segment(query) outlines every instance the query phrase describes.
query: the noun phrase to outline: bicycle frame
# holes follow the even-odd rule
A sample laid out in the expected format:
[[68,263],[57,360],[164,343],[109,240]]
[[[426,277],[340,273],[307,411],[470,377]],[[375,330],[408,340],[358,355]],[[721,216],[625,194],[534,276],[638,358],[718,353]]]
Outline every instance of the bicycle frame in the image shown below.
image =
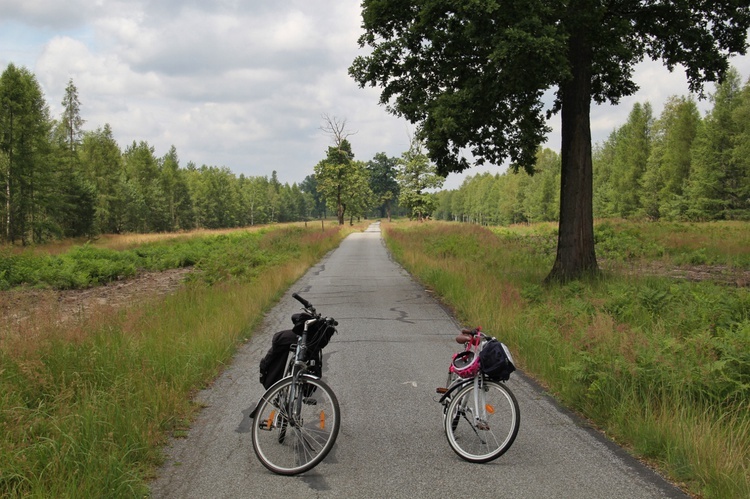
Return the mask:
[[[486,380],[485,376],[480,372],[469,378],[463,378],[459,377],[447,387],[439,401],[446,407],[451,398],[453,393],[471,383],[474,383],[474,396],[473,405],[474,425],[478,427],[486,424],[488,410],[484,400],[480,400],[485,390],[481,390]],[[483,346],[489,339],[485,334],[481,332],[481,328],[478,328],[471,333],[467,330],[462,331],[462,335],[468,335],[469,339],[465,343],[465,351],[472,351],[477,355]]]
[[297,344],[295,352],[294,362],[291,375],[293,379],[288,397],[288,401],[294,401],[294,406],[290,412],[291,419],[290,422],[294,427],[301,411],[301,407],[304,396],[297,396],[296,391],[300,385],[299,380],[300,376],[309,372],[309,361],[305,359],[307,347],[307,338],[309,327],[320,320],[316,318],[305,321],[303,332]]
[[447,390],[438,401],[445,406],[451,398],[452,394],[469,384],[474,384],[474,395],[473,406],[474,422],[476,426],[487,420],[487,407],[483,400],[480,402],[480,393],[483,394],[485,390],[481,390],[486,379],[484,375],[479,374],[471,378],[458,378]]

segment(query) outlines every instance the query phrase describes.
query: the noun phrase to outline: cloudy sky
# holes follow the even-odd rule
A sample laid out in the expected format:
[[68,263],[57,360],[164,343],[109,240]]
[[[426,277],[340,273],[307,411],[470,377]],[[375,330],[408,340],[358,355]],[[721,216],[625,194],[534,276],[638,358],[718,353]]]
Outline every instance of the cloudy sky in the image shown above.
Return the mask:
[[[225,166],[237,174],[268,176],[275,170],[282,183],[301,182],[324,156],[331,139],[320,130],[323,114],[346,120],[355,157],[367,161],[379,151],[397,157],[406,149],[413,126],[388,114],[378,103],[377,89],[360,89],[346,72],[359,50],[356,40],[361,32],[360,0],[65,0],[0,0],[0,72],[10,63],[28,68],[38,79],[54,117],[60,117],[63,92],[70,78],[77,87],[86,130],[93,130],[108,123],[122,149],[134,141],[147,141],[161,157],[174,145],[183,167],[190,161],[200,165]],[[637,80],[643,90],[616,106],[592,107],[593,142],[603,141],[614,128],[623,124],[634,102],[651,102],[657,117],[667,96],[689,94],[683,72],[668,73],[659,63],[644,63],[638,68]],[[444,188],[457,188],[465,176],[485,171],[502,171],[502,167],[481,168],[449,176]],[[555,117],[547,146],[559,151],[559,117]],[[750,75],[750,57],[732,60],[744,80]]]

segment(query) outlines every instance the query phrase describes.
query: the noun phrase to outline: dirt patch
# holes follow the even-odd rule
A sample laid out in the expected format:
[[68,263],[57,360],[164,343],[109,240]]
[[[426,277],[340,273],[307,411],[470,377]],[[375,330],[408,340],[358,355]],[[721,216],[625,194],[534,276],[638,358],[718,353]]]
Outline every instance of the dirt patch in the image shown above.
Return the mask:
[[711,281],[721,284],[740,287],[750,287],[750,270],[737,269],[722,265],[669,266],[661,262],[652,262],[629,265],[603,261],[599,261],[601,268],[618,273],[623,273],[628,275],[653,276],[669,277],[677,280],[700,281]]
[[0,293],[0,314],[4,323],[22,321],[39,309],[51,310],[56,315],[55,322],[63,322],[77,316],[83,316],[94,307],[107,307],[116,309],[125,306],[137,304],[148,298],[165,295],[179,289],[192,268],[169,269],[162,272],[149,272],[140,274],[134,277],[86,289],[76,290],[49,290],[15,289]]

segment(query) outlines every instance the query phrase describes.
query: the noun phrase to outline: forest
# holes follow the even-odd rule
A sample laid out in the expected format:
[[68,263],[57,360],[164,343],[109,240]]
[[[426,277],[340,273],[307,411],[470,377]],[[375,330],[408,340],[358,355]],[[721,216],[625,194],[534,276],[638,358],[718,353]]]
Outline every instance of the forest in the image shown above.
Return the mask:
[[[338,186],[319,186],[313,171],[299,183],[282,184],[274,171],[270,177],[237,175],[224,166],[181,164],[175,146],[161,156],[146,140],[134,141],[121,149],[109,124],[86,131],[77,88],[71,78],[64,92],[62,115],[54,119],[35,75],[25,68],[9,64],[0,78],[0,242],[28,245],[68,237],[90,237],[102,234],[142,233],[242,227],[279,222],[304,221],[328,216],[325,193]],[[397,204],[396,159],[379,154],[369,162],[354,161],[350,150],[344,161],[354,166],[346,179],[352,185],[354,177],[368,179],[366,186],[348,190],[349,202],[348,216],[361,217],[366,210],[381,210],[386,217],[386,206]]]
[[[603,143],[595,145],[593,156],[593,205],[595,218],[621,218],[643,220],[697,221],[724,220],[750,220],[750,79],[743,85],[739,73],[734,68],[709,97],[711,109],[701,117],[694,96],[673,96],[667,101],[661,114],[656,118],[649,102],[634,105],[625,124],[614,130]],[[560,186],[560,155],[547,148],[538,151],[533,175],[520,173],[485,174],[468,177],[459,189],[438,192],[434,218],[490,225],[558,221]]]
[[[53,118],[37,80],[29,70],[10,64],[0,78],[0,241],[26,245],[67,237],[91,237],[101,234],[165,232],[240,227],[279,222],[302,221],[337,215],[341,224],[345,217],[405,215],[492,225],[558,221],[561,160],[557,151],[539,148],[532,176],[512,166],[504,173],[469,176],[458,189],[445,191],[417,139],[399,159],[380,153],[368,162],[356,161],[347,140],[338,140],[318,165],[310,165],[311,174],[298,183],[281,184],[274,171],[270,177],[237,175],[224,166],[181,164],[175,146],[161,157],[145,139],[120,147],[109,124],[85,130],[80,98],[72,79],[64,91],[62,116]],[[709,97],[710,110],[701,116],[694,96],[672,96],[656,118],[649,102],[634,104],[626,123],[615,129],[604,142],[595,145],[593,157],[594,217],[687,221],[750,220],[750,80],[744,83],[734,68]]]

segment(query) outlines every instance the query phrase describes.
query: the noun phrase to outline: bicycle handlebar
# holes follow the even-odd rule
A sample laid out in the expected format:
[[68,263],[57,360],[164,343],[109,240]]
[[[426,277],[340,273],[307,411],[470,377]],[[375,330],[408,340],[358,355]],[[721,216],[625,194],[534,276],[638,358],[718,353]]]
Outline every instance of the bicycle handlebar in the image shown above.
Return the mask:
[[482,332],[481,326],[472,329],[466,328],[461,330],[460,334],[456,336],[455,341],[460,344],[464,344],[469,343],[473,345],[478,345],[483,340],[490,337]]
[[306,310],[312,313],[318,320],[322,319],[330,326],[338,326],[338,321],[331,317],[322,318],[321,314],[319,314],[311,303],[297,293],[293,293],[292,297],[298,301],[304,306]]
[[296,293],[293,293],[292,296],[294,298],[302,304],[305,308],[311,309],[315,310],[311,303]]

